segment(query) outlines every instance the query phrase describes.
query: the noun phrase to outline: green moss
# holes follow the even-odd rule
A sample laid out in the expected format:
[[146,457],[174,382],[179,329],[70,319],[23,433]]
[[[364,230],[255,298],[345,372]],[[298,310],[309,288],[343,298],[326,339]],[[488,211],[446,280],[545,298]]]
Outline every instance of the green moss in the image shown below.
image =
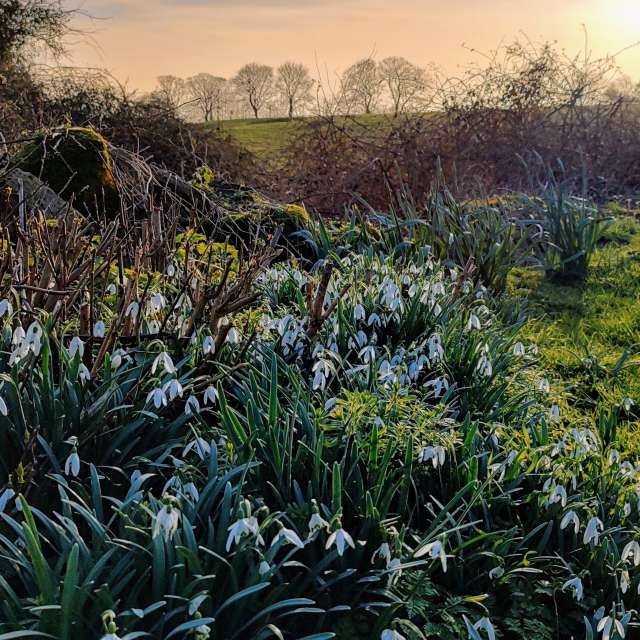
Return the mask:
[[36,135],[35,139],[24,146],[14,159],[16,166],[39,177],[65,200],[73,200],[75,207],[88,213],[105,213],[113,216],[119,209],[119,199],[113,175],[113,169],[108,144],[104,137],[92,129],[77,127],[62,127],[52,131],[42,132]]

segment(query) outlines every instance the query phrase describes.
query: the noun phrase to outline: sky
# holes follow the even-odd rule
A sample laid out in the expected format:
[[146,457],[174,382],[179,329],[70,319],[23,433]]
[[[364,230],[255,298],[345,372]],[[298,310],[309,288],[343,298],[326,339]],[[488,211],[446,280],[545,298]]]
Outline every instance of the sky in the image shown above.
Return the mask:
[[[69,43],[70,61],[75,65],[106,68],[131,87],[145,91],[154,88],[157,75],[170,74],[185,77],[204,71],[229,78],[246,62],[257,61],[275,66],[289,59],[307,63],[316,78],[333,79],[354,60],[371,55],[379,59],[389,55],[401,55],[419,65],[435,65],[453,76],[481,55],[473,51],[487,52],[524,34],[533,41],[555,41],[569,52],[576,52],[584,46],[584,25],[588,33],[590,50],[597,56],[616,53],[640,40],[640,0],[246,0],[81,0],[77,6],[94,19],[79,18],[78,26],[89,33]],[[627,74],[640,81],[640,45],[619,54],[618,61]]]

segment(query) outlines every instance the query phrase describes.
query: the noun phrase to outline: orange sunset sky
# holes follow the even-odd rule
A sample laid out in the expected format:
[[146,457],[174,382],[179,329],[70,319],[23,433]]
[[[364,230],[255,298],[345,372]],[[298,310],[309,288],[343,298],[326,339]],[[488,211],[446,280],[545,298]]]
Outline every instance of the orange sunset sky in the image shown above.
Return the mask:
[[[229,77],[244,63],[255,60],[275,66],[288,59],[304,62],[317,74],[318,66],[324,75],[333,76],[357,59],[373,53],[378,59],[390,55],[401,55],[420,65],[435,64],[446,72],[453,74],[475,57],[468,48],[488,51],[503,42],[510,42],[523,32],[533,40],[555,40],[569,52],[576,52],[584,43],[583,24],[587,27],[590,48],[595,55],[612,54],[640,40],[640,0],[447,0],[141,0],[86,0],[80,7],[95,18],[91,23],[80,18],[79,27],[90,30],[90,36],[70,42],[71,61],[76,65],[106,67],[118,78],[141,90],[151,90],[159,73],[186,76],[202,71]],[[634,79],[640,80],[640,47],[633,47],[619,55],[618,62]]]

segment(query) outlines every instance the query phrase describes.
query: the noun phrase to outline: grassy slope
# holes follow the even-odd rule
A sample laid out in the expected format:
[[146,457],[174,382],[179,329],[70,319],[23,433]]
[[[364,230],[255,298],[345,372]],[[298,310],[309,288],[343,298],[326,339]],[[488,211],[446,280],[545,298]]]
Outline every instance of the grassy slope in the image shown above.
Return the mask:
[[[259,119],[251,119],[222,120],[221,129],[229,134],[250,151],[260,157],[274,156],[283,149],[305,122],[305,118],[297,118],[291,121],[285,118]],[[387,117],[383,115],[372,114],[367,116],[363,115],[353,118],[341,118],[346,122],[354,122],[365,126],[384,122]],[[211,128],[217,127],[218,123],[210,123],[204,126]]]
[[515,272],[510,281],[510,292],[528,298],[532,318],[523,329],[523,337],[539,345],[542,365],[548,372],[552,387],[558,398],[568,391],[568,401],[564,401],[563,413],[571,420],[583,421],[613,405],[621,405],[628,396],[637,403],[630,412],[637,417],[640,396],[640,224],[628,218],[616,221],[606,233],[606,241],[596,253],[587,281],[581,285],[567,286],[550,282],[541,274],[522,269]]

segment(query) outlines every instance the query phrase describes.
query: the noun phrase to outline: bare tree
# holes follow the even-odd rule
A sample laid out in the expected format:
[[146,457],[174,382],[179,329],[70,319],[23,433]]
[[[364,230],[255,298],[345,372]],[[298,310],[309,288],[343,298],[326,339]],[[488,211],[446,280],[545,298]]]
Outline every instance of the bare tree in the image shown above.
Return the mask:
[[171,75],[162,75],[157,77],[158,88],[155,94],[165,103],[174,109],[179,108],[184,101],[188,91],[187,84],[184,79]]
[[351,65],[344,73],[342,77],[342,98],[346,103],[348,109],[355,108],[369,114],[375,109],[382,93],[383,85],[383,80],[378,72],[378,64],[371,58],[365,58]]
[[227,83],[226,79],[207,73],[200,73],[186,80],[186,86],[189,94],[197,103],[205,122],[211,122],[215,116],[219,122],[224,108],[228,100],[228,96]]
[[394,117],[410,109],[415,109],[424,98],[428,86],[427,75],[425,70],[402,57],[394,56],[383,59],[379,65],[379,76],[386,85],[391,98]]
[[255,63],[249,63],[241,68],[237,74],[232,80],[239,94],[243,96],[249,103],[256,119],[259,117],[259,112],[269,101],[273,95],[273,71],[272,67]]
[[311,100],[311,90],[314,86],[314,82],[310,75],[308,68],[299,63],[289,61],[284,63],[278,68],[277,73],[276,87],[281,97],[283,102],[286,106],[289,119],[293,118],[295,113],[304,108]]

